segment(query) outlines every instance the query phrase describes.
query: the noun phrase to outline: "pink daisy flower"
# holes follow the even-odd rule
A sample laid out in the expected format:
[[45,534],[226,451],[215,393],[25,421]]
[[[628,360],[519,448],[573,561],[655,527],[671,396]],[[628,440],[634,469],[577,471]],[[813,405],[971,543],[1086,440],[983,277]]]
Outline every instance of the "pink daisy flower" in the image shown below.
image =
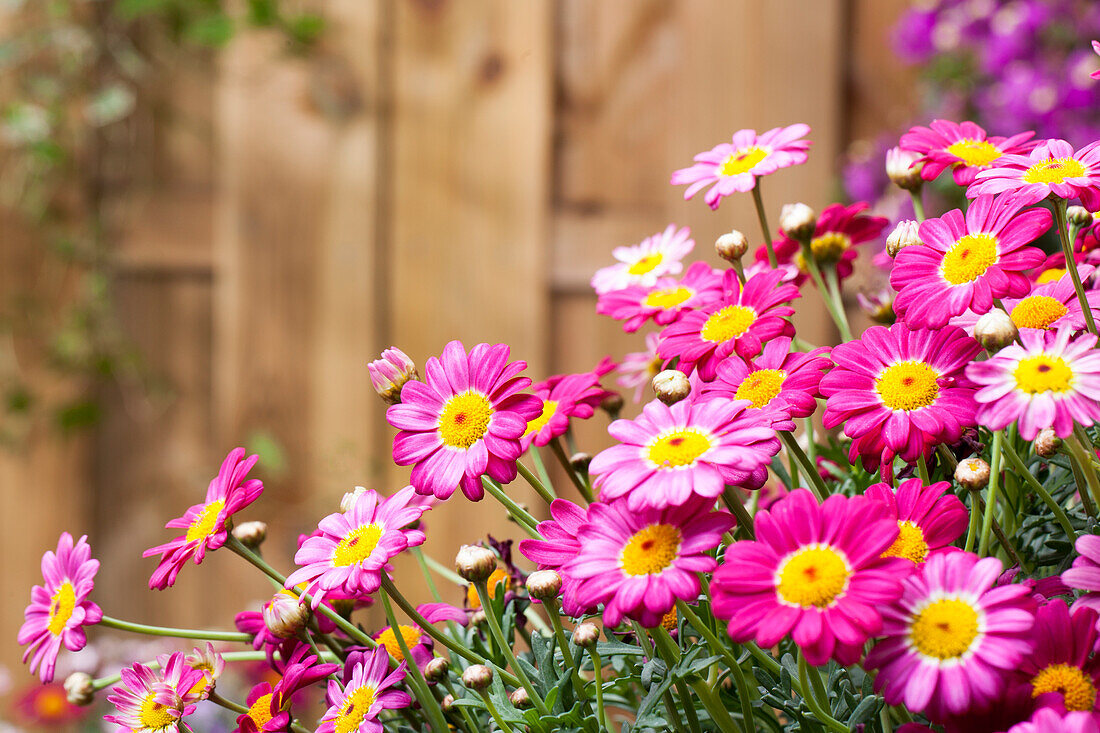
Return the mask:
[[634,390],[633,400],[636,404],[641,401],[644,391],[650,384],[653,378],[662,370],[664,361],[657,353],[660,337],[659,333],[650,333],[645,336],[645,351],[628,353],[624,357],[617,370],[621,376],[616,380],[619,385],[625,388]]
[[1047,707],[1037,709],[1030,720],[1016,725],[1009,729],[1007,733],[1100,733],[1100,715],[1088,712],[1071,712],[1063,713]]
[[611,253],[619,263],[598,270],[591,280],[591,285],[599,295],[615,290],[619,290],[632,286],[653,287],[662,276],[680,274],[683,268],[681,260],[694,248],[695,243],[690,237],[690,228],[679,228],[674,224],[669,224],[664,231],[647,237],[637,245],[616,247]]
[[733,526],[734,518],[724,511],[707,511],[710,501],[698,500],[680,506],[631,510],[622,501],[609,505],[598,503],[590,504],[587,523],[580,528],[579,539],[585,550],[564,567],[563,573],[577,580],[576,594],[579,605],[589,607],[604,603],[603,621],[609,627],[619,626],[624,617],[638,621],[646,628],[656,627],[675,604],[676,599],[694,602],[701,591],[698,574],[714,571],[717,562],[708,553],[719,544],[722,534]]
[[565,433],[569,427],[571,418],[586,419],[593,417],[596,407],[609,393],[600,386],[598,373],[587,372],[579,374],[559,375],[533,387],[534,394],[542,403],[541,413],[528,421],[525,431],[520,440],[524,451],[532,445],[545,446],[554,438]]
[[785,127],[777,127],[760,134],[751,129],[742,129],[734,134],[730,143],[719,144],[711,150],[695,155],[695,165],[673,172],[670,183],[674,185],[688,185],[683,198],[688,199],[710,185],[704,199],[710,208],[717,209],[722,198],[738,192],[746,192],[755,188],[755,178],[773,173],[779,169],[805,163],[811,141],[802,139],[810,132],[810,126],[801,123]]
[[200,695],[190,691],[204,680],[203,672],[186,665],[183,653],[178,652],[171,655],[161,670],[154,670],[139,663],[121,671],[121,685],[115,687],[108,700],[115,705],[117,714],[103,716],[105,721],[114,723],[133,733],[163,733],[167,731],[192,730],[182,719],[194,711]]
[[966,531],[969,518],[968,510],[955,495],[947,493],[951,483],[945,481],[924,486],[920,479],[915,478],[901,482],[895,492],[886,482],[873,485],[865,491],[865,496],[881,503],[886,509],[886,514],[897,522],[899,533],[893,544],[884,552],[884,556],[905,558],[918,565],[922,564],[931,554],[948,547]]
[[484,494],[480,478],[485,474],[503,484],[514,480],[517,474],[515,462],[523,450],[520,441],[529,421],[539,415],[541,404],[537,397],[519,392],[532,384],[529,378],[516,376],[527,366],[525,361],[507,362],[511,348],[504,344],[477,344],[468,354],[461,342],[456,340],[445,345],[440,358],[429,358],[425,366],[426,382],[407,382],[402,391],[402,403],[387,409],[387,421],[399,430],[393,441],[393,459],[399,465],[413,465],[410,481],[418,493],[447,499],[459,485],[470,500],[479,501]]
[[1100,536],[1092,535],[1082,535],[1077,538],[1075,545],[1078,556],[1074,561],[1072,567],[1061,573],[1061,579],[1068,587],[1085,591],[1083,595],[1074,602],[1072,610],[1076,611],[1083,608],[1088,608],[1100,612]]
[[577,599],[577,580],[561,573],[562,568],[579,555],[581,548],[579,536],[580,530],[588,521],[588,510],[561,498],[553,500],[550,507],[551,520],[540,522],[536,528],[544,540],[526,539],[520,541],[519,550],[522,555],[536,564],[539,570],[556,570],[562,575],[562,609],[568,615],[574,617],[584,615],[592,606],[582,606]]
[[378,718],[382,711],[408,707],[413,703],[410,694],[393,688],[404,680],[406,667],[403,662],[391,673],[388,668],[388,657],[384,649],[375,649],[371,653],[362,655],[361,661],[354,663],[350,678],[343,688],[335,680],[328,683],[328,701],[330,706],[317,729],[317,733],[381,733],[383,727]]
[[1090,608],[1079,608],[1071,613],[1065,601],[1057,599],[1039,607],[1032,632],[1035,643],[1034,652],[1020,665],[1019,672],[1028,681],[1033,698],[1052,693],[1057,695],[1059,703],[1068,711],[1094,711],[1097,701],[1097,685],[1100,681],[1100,660],[1091,656],[1097,641],[1097,612]]
[[958,442],[964,428],[975,425],[975,389],[962,370],[980,350],[980,345],[957,327],[915,331],[900,323],[888,327],[878,326],[867,329],[859,339],[834,347],[831,356],[836,365],[821,381],[820,391],[827,401],[822,424],[828,428],[843,425],[844,434],[853,439],[849,455],[851,461],[859,454],[869,471],[881,464],[884,475],[889,474],[896,454],[911,463],[930,453],[936,444]]
[[898,291],[893,308],[900,318],[913,327],[939,328],[968,309],[979,314],[987,313],[996,298],[1025,296],[1031,288],[1023,272],[1040,264],[1045,257],[1040,249],[1025,246],[1049,229],[1052,219],[1049,210],[1038,208],[1020,212],[1029,202],[1010,192],[1001,196],[982,196],[973,201],[965,215],[956,208],[940,218],[927,219],[920,224],[919,233],[924,246],[905,246],[896,256],[889,283]]
[[234,514],[250,504],[261,495],[264,486],[259,479],[245,479],[248,473],[258,460],[258,454],[245,458],[245,449],[238,447],[231,451],[224,460],[218,474],[209,484],[204,502],[190,507],[182,517],[169,521],[165,526],[169,528],[187,529],[185,533],[164,544],[145,550],[142,557],[163,556],[149,581],[149,588],[163,590],[173,584],[184,564],[193,558],[196,565],[201,563],[207,551],[215,551],[226,542]]
[[[341,665],[329,663],[318,663],[318,659],[306,646],[302,646],[287,661],[281,670],[282,676],[273,688],[268,682],[262,682],[251,690],[246,700],[248,711],[237,717],[237,732],[242,733],[280,733],[287,730],[291,722],[290,709],[292,699],[296,693],[339,671]],[[385,651],[380,654],[385,659]]]
[[1041,429],[1052,426],[1059,437],[1071,435],[1074,422],[1086,427],[1100,420],[1100,353],[1095,348],[1098,337],[1087,333],[1074,337],[1072,328],[1065,327],[1056,331],[1023,330],[1020,334],[1020,343],[1014,343],[983,362],[975,362],[966,367],[966,377],[983,387],[974,395],[979,404],[977,421],[992,430],[999,430],[1018,420],[1020,436],[1032,441]]
[[1030,131],[1007,137],[987,136],[986,131],[974,123],[967,121],[960,123],[936,119],[929,127],[915,126],[900,138],[900,148],[922,154],[921,178],[932,181],[950,166],[956,185],[968,186],[979,172],[990,169],[992,164],[1006,154],[1025,155],[1036,143],[1028,142],[1035,134]]
[[882,608],[884,638],[867,655],[865,667],[880,669],[874,685],[876,691],[883,691],[888,704],[904,704],[911,712],[925,712],[933,721],[994,700],[1004,687],[1008,674],[1031,652],[1035,605],[1026,587],[1019,585],[993,587],[1003,567],[997,558],[981,559],[969,552],[947,552],[931,556],[920,571],[905,578],[903,595],[894,603]]
[[[22,692],[16,698],[12,707],[18,712],[20,717],[35,725],[37,730],[71,730],[70,724],[84,717],[91,712],[89,708],[72,704],[68,701],[67,692],[63,683],[52,683],[36,684]],[[9,726],[7,730],[13,732],[20,730]]]
[[769,417],[748,410],[748,401],[707,400],[699,401],[687,399],[668,406],[656,399],[645,406],[636,420],[615,420],[608,428],[609,434],[621,443],[599,453],[591,462],[589,470],[603,500],[612,501],[623,497],[631,510],[686,504],[694,495],[712,499],[720,495],[727,484],[740,484],[748,475],[769,464],[780,445]]
[[[1034,285],[1029,295],[1019,299],[1005,298],[1002,302],[1012,321],[1019,329],[1054,330],[1067,327],[1075,331],[1084,330],[1087,325],[1070,275],[1064,274],[1058,279]],[[951,324],[961,327],[971,335],[980,316],[968,310],[965,314],[951,318]],[[1100,290],[1087,290],[1086,298],[1093,310],[1100,310]],[[1096,269],[1089,265],[1078,265],[1078,271],[1082,281],[1086,283]]]
[[1050,196],[1069,200],[1079,198],[1084,206],[1091,211],[1100,210],[1100,141],[1094,142],[1076,152],[1066,140],[1050,139],[1039,142],[1027,155],[1005,155],[999,159],[994,167],[980,172],[965,193],[970,198],[988,194],[997,194],[1008,191],[1014,192],[1025,205],[1037,203]]
[[735,272],[728,269],[723,280],[723,299],[706,308],[686,313],[679,320],[663,330],[657,353],[666,360],[679,359],[677,367],[687,375],[697,369],[702,381],[713,381],[719,363],[733,352],[744,358],[751,358],[760,353],[763,342],[782,336],[794,336],[794,326],[785,318],[795,311],[785,304],[801,296],[796,286],[781,283],[783,272],[772,271],[748,278],[743,288]]
[[705,262],[694,262],[679,281],[673,278],[659,278],[653,286],[633,285],[620,290],[606,291],[599,296],[596,312],[624,322],[623,330],[628,333],[636,332],[648,319],[661,326],[674,322],[683,312],[706,306],[719,300],[722,294],[722,272],[714,269]]
[[53,681],[57,657],[62,646],[74,652],[84,649],[87,639],[83,627],[99,623],[103,615],[100,607],[87,598],[94,588],[94,580],[100,562],[91,558],[91,551],[84,535],[76,543],[67,531],[60,535],[56,552],[46,551],[40,564],[45,585],[32,587],[32,599],[25,611],[25,620],[17,635],[18,644],[28,646],[23,655],[23,663],[30,659],[30,672],[37,671],[42,683]]
[[[208,642],[204,648],[193,648],[192,652],[184,657],[184,663],[189,667],[202,673],[202,678],[187,692],[197,696],[199,700],[205,700],[209,698],[211,692],[215,689],[216,683],[224,671],[226,663],[223,657],[215,649],[212,643]],[[168,655],[161,655],[157,658],[163,668],[167,667]]]
[[358,495],[347,512],[330,514],[319,522],[320,534],[307,539],[295,554],[295,563],[302,566],[287,578],[286,588],[290,589],[301,583],[307,583],[306,592],[312,594],[312,605],[315,609],[327,594],[334,591],[348,598],[372,594],[380,588],[381,572],[390,572],[389,560],[409,548],[422,544],[426,540],[423,530],[408,528],[420,519],[426,507],[414,503],[414,489],[410,486],[383,500],[373,489]]

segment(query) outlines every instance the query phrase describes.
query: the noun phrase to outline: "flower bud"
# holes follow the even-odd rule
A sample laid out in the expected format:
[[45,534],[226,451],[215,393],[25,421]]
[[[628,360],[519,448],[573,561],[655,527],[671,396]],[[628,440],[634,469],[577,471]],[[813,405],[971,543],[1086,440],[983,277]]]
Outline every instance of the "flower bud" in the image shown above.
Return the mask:
[[572,455],[569,460],[570,464],[574,471],[583,474],[587,474],[592,457],[589,453],[579,452]]
[[482,608],[479,608],[470,615],[470,624],[475,627],[479,626],[485,623],[487,619],[485,612]]
[[972,457],[959,462],[954,473],[955,480],[966,489],[973,491],[977,491],[987,486],[990,476],[990,465],[984,460],[978,457]]
[[1006,312],[996,308],[980,316],[974,327],[974,337],[990,354],[995,353],[1013,343],[1019,336],[1018,328]]
[[890,325],[897,321],[893,308],[893,304],[895,293],[891,288],[884,288],[876,292],[868,294],[857,293],[857,300],[861,308],[873,322]]
[[523,687],[515,689],[512,693],[509,694],[509,701],[514,707],[521,710],[531,707],[532,703],[526,690]]
[[557,597],[561,591],[562,578],[555,570],[540,570],[531,573],[527,579],[526,585],[529,595],[533,598],[544,601]]
[[455,700],[454,696],[450,694],[446,694],[441,701],[441,709],[445,712],[450,712],[453,708]]
[[424,667],[424,676],[427,681],[432,682],[440,682],[446,679],[449,671],[450,663],[446,658],[437,657],[430,660]]
[[601,401],[600,407],[613,419],[617,419],[623,407],[624,403],[622,396],[617,393],[612,392]]
[[1037,455],[1046,458],[1054,456],[1060,449],[1062,445],[1062,441],[1052,428],[1048,427],[1039,431],[1034,441],[1034,449]]
[[890,257],[895,257],[900,250],[908,246],[922,246],[923,244],[919,235],[919,223],[914,220],[902,220],[896,226],[886,240],[886,250]]
[[284,639],[294,637],[308,622],[310,615],[310,609],[308,605],[301,603],[299,598],[289,591],[284,589],[275,594],[262,608],[262,615],[265,625],[270,633],[279,638]]
[[684,399],[690,394],[691,388],[688,378],[683,372],[670,368],[659,373],[651,380],[652,387],[658,398],[667,405],[672,405]]
[[406,354],[396,347],[392,347],[383,351],[380,359],[370,362],[367,367],[369,375],[375,390],[387,404],[396,404],[400,402],[401,390],[405,383],[411,380],[419,380],[419,376],[414,363]]
[[1093,215],[1086,209],[1082,206],[1068,206],[1067,213],[1068,221],[1076,227],[1084,227],[1092,225],[1095,221]]
[[489,549],[475,545],[463,545],[457,554],[455,560],[455,568],[459,575],[464,579],[472,583],[486,581],[496,568],[497,564],[496,555]]
[[813,236],[817,222],[817,213],[803,202],[794,204],[786,204],[782,207],[779,220],[780,229],[788,236],[799,241],[809,240]]
[[248,521],[235,526],[232,530],[233,536],[244,545],[250,549],[254,549],[260,546],[266,538],[267,528],[266,522],[258,521]]
[[600,628],[595,624],[591,622],[583,622],[575,626],[572,637],[573,643],[582,648],[588,648],[596,644],[600,635]]
[[64,682],[64,688],[67,694],[67,699],[70,704],[78,706],[87,706],[93,704],[95,692],[93,683],[93,679],[89,674],[82,672],[74,672],[68,676]]
[[367,488],[360,486],[356,486],[353,491],[345,493],[342,497],[340,503],[340,511],[344,513],[350,511],[358,497],[367,492]]
[[481,691],[486,689],[491,685],[493,678],[493,673],[492,669],[484,665],[477,664],[467,667],[464,671],[461,677],[463,684],[468,688],[477,691]]
[[918,153],[894,147],[888,150],[886,154],[886,171],[889,178],[893,183],[904,190],[913,191],[919,190],[923,184],[921,176],[922,163],[917,162],[922,155]]
[[715,249],[718,255],[723,259],[731,263],[739,262],[749,249],[749,242],[745,234],[737,230],[733,230],[719,236],[715,243]]

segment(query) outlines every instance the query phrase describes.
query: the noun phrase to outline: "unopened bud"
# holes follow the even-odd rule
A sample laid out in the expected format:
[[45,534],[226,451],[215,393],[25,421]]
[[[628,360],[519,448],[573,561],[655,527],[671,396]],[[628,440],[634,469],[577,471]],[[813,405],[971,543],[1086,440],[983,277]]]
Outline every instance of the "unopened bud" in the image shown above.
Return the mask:
[[489,549],[475,545],[463,545],[457,554],[455,560],[455,568],[459,575],[464,579],[472,583],[486,581],[496,568],[497,564],[496,555]]
[[514,707],[521,710],[530,707],[532,703],[526,690],[523,687],[515,689],[512,693],[509,694],[509,700]]
[[284,639],[294,637],[308,622],[310,615],[310,609],[308,605],[301,603],[299,598],[289,591],[284,589],[275,594],[262,608],[262,616],[266,627],[270,633],[279,638]]
[[1052,428],[1048,427],[1039,431],[1034,441],[1034,449],[1037,455],[1041,457],[1048,458],[1053,456],[1059,451],[1062,446],[1062,439],[1055,432]]
[[450,694],[446,694],[443,698],[441,702],[441,709],[445,712],[450,712],[453,708],[455,700],[454,696]]
[[1066,213],[1068,221],[1076,227],[1084,227],[1089,226],[1095,222],[1093,215],[1086,209],[1082,206],[1069,206]]
[[74,672],[67,677],[63,685],[67,695],[67,699],[70,704],[77,706],[87,706],[92,704],[94,700],[95,691],[92,677],[88,674],[83,672]]
[[983,459],[976,457],[972,457],[959,462],[954,473],[955,480],[966,489],[973,491],[977,491],[983,488],[988,484],[990,476],[990,465]]
[[914,220],[901,220],[887,238],[886,243],[886,250],[890,257],[896,257],[899,251],[905,247],[910,246],[922,246],[923,243],[920,238],[919,231],[919,223]]
[[411,380],[420,380],[415,364],[406,354],[396,347],[392,347],[383,351],[380,359],[370,362],[367,368],[373,386],[382,399],[389,404],[396,404],[400,402],[400,396],[403,385]]
[[470,624],[475,627],[479,626],[485,623],[487,619],[484,609],[479,608],[470,615]]
[[745,234],[737,230],[733,230],[719,236],[715,243],[715,249],[718,255],[723,259],[731,263],[739,262],[749,249],[749,242]]
[[652,387],[657,397],[667,405],[672,405],[686,398],[691,393],[691,387],[687,376],[679,370],[669,369],[658,373],[652,380]]
[[785,204],[780,211],[779,227],[787,236],[799,241],[809,240],[813,236],[817,223],[817,213],[807,205],[802,203]]
[[574,454],[569,458],[570,466],[579,473],[586,474],[588,470],[593,457],[589,453],[579,452]]
[[974,338],[991,354],[1001,350],[1014,342],[1019,337],[1019,330],[1008,314],[1001,310],[996,308],[980,316],[974,327]]
[[886,154],[886,171],[889,178],[893,183],[904,190],[913,191],[919,190],[923,184],[921,176],[922,163],[917,162],[922,156],[918,153],[895,147],[888,150]]
[[450,663],[446,658],[437,657],[430,660],[424,667],[424,676],[427,681],[432,682],[440,682],[446,679],[449,671]]
[[461,677],[463,684],[468,688],[477,691],[485,690],[491,685],[493,678],[493,673],[492,669],[484,665],[477,664],[467,667],[464,671]]
[[344,513],[348,512],[351,510],[359,496],[366,493],[367,489],[361,486],[356,486],[353,491],[345,493],[342,497],[340,503],[340,511]]
[[591,622],[582,622],[575,627],[573,632],[572,639],[573,643],[578,646],[583,648],[587,648],[596,644],[600,635],[600,628],[595,624]]
[[233,536],[244,545],[250,549],[254,549],[260,546],[266,538],[267,528],[267,523],[260,521],[248,521],[235,526],[232,530]]
[[600,407],[613,419],[616,419],[623,408],[624,402],[622,396],[617,393],[611,393],[601,401]]
[[540,570],[531,573],[527,579],[526,586],[529,594],[532,598],[545,601],[559,596],[562,584],[562,577],[555,570]]

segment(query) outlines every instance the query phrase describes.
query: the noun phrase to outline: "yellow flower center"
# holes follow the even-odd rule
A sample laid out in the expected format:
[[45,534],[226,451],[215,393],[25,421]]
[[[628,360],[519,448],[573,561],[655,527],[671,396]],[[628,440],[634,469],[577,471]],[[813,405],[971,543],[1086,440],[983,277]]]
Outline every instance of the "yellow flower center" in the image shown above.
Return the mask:
[[670,611],[663,616],[660,625],[668,631],[672,631],[676,630],[678,622],[677,610],[674,606]]
[[686,287],[680,286],[681,287],[659,290],[655,290],[646,295],[643,302],[645,306],[664,309],[671,309],[678,306],[692,297],[693,291]]
[[753,408],[761,408],[770,403],[780,392],[786,376],[785,370],[763,369],[751,373],[744,379],[735,392],[735,399],[745,399],[751,402]]
[[1035,280],[1036,284],[1043,284],[1056,281],[1066,274],[1067,270],[1063,268],[1050,268],[1039,274]]
[[[392,658],[398,662],[404,661],[405,657],[392,626],[379,634],[376,641],[385,648]],[[421,633],[417,628],[400,624],[399,629],[406,647],[411,651],[419,642],[421,638]]]
[[76,601],[75,591],[70,581],[65,580],[53,595],[50,602],[48,629],[50,633],[56,636],[60,635],[64,629],[74,610]]
[[701,331],[701,337],[705,340],[716,343],[720,343],[741,336],[750,328],[757,318],[756,312],[751,308],[739,305],[730,305],[719,310],[710,316],[705,323]]
[[467,449],[484,436],[488,429],[489,423],[494,410],[488,398],[480,393],[472,391],[468,391],[449,398],[445,404],[439,419],[439,428],[440,436],[444,444],[453,448]]
[[1041,670],[1031,681],[1034,697],[1050,692],[1057,692],[1062,694],[1065,708],[1069,711],[1091,711],[1095,706],[1097,691],[1091,679],[1078,667],[1065,664],[1053,664]]
[[376,687],[365,685],[356,689],[352,694],[348,695],[340,709],[339,717],[334,721],[335,733],[356,733],[359,729],[375,700],[376,694]]
[[734,176],[749,172],[767,157],[768,153],[766,149],[756,146],[750,146],[728,156],[724,162],[720,165],[719,174],[723,176]]
[[883,552],[882,557],[899,557],[908,559],[917,564],[923,563],[928,554],[929,549],[921,529],[909,520],[902,520],[898,521],[899,531],[898,537],[887,550]]
[[139,706],[138,719],[144,728],[152,730],[161,730],[174,725],[178,718],[173,714],[174,710],[156,701],[154,692],[148,692]]
[[270,721],[272,717],[271,708],[272,693],[268,693],[258,698],[249,708],[247,714],[259,730],[262,729],[265,724]]
[[992,233],[966,234],[952,246],[944,256],[941,266],[941,273],[944,280],[953,285],[965,284],[973,281],[985,273],[987,269],[998,261],[997,238]]
[[960,599],[942,599],[933,602],[923,609],[912,622],[909,633],[910,641],[913,647],[924,656],[942,660],[954,659],[962,656],[968,652],[979,635],[980,619],[979,613],[967,602]]
[[659,252],[645,255],[633,263],[628,269],[629,274],[638,276],[646,274],[650,272],[660,265],[663,260],[663,254]]
[[967,166],[976,167],[985,167],[1002,156],[1002,152],[995,146],[987,141],[966,138],[955,142],[946,148],[946,152],[962,160]]
[[627,575],[634,576],[659,574],[672,564],[677,559],[682,541],[682,533],[677,526],[666,524],[652,524],[636,532],[624,546],[620,559],[620,566]]
[[1028,183],[1055,184],[1064,183],[1067,178],[1077,178],[1085,175],[1084,166],[1078,161],[1071,157],[1054,159],[1048,158],[1030,167],[1023,175],[1022,179]]
[[937,379],[941,375],[926,363],[921,361],[902,361],[887,367],[876,380],[875,389],[884,405],[892,410],[912,411],[934,404],[939,394]]
[[[503,585],[507,585],[509,577],[506,571],[500,568],[496,568],[487,580],[487,586],[489,598],[495,601],[497,594],[497,589]],[[472,609],[478,609],[482,607],[475,584],[469,584],[467,590],[467,606]]]
[[776,574],[776,588],[781,602],[793,606],[804,608],[816,607],[821,609],[828,608],[846,591],[851,573],[847,560],[840,552],[827,545],[817,544],[807,546],[792,553],[781,563]]
[[551,400],[545,400],[540,415],[529,421],[526,429],[523,435],[524,437],[536,433],[546,426],[555,414],[557,406],[557,401]]
[[1074,374],[1068,363],[1062,357],[1049,355],[1044,353],[1022,359],[1018,364],[1013,375],[1019,390],[1032,394],[1047,392],[1063,392],[1070,391],[1073,387]]
[[216,525],[218,517],[225,505],[225,500],[219,498],[205,505],[197,517],[188,528],[185,537],[186,543],[206,538],[222,528]]
[[336,566],[348,566],[360,563],[368,559],[383,535],[383,527],[373,523],[368,525],[362,525],[349,532],[337,545],[333,553],[332,563]]
[[40,688],[33,700],[33,707],[36,715],[42,722],[52,722],[63,716],[69,706],[65,692],[60,687],[49,686]]
[[1042,295],[1036,295],[1024,298],[1013,308],[1010,314],[1011,319],[1018,328],[1024,328],[1047,329],[1053,322],[1066,315],[1069,311],[1068,307],[1053,297]]
[[667,469],[693,465],[697,459],[712,447],[711,439],[704,433],[692,428],[687,428],[673,431],[660,436],[650,443],[646,450],[647,458],[660,469]]
[[820,263],[830,263],[838,261],[847,249],[852,246],[852,240],[848,234],[841,232],[827,232],[811,240],[811,251],[816,261]]

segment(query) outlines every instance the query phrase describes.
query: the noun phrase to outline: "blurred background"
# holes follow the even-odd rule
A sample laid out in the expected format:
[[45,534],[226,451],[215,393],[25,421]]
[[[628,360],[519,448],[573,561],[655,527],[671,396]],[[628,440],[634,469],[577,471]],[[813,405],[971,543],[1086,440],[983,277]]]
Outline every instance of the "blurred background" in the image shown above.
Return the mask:
[[[365,365],[393,343],[422,364],[449,340],[507,342],[537,381],[552,373],[589,370],[604,356],[642,350],[642,338],[597,315],[588,279],[618,245],[634,243],[672,222],[693,227],[698,256],[718,264],[710,245],[719,233],[738,227],[758,240],[750,196],[728,199],[717,213],[668,185],[669,174],[738,130],[808,122],[814,142],[809,163],[767,178],[762,189],[774,225],[781,203],[800,200],[819,210],[831,202],[865,198],[894,220],[905,211],[886,191],[881,152],[903,130],[941,114],[987,121],[995,135],[1031,128],[1084,145],[1098,126],[1088,39],[1100,35],[1096,6],[1086,1],[720,0],[278,0],[0,0],[0,579],[0,661],[17,687],[29,680],[14,639],[43,551],[55,547],[60,530],[87,535],[102,565],[94,598],[113,616],[168,625],[232,627],[233,614],[271,593],[264,580],[229,552],[215,553],[164,593],[145,588],[155,562],[140,553],[172,536],[162,525],[200,500],[226,451],[240,444],[260,453],[266,495],[239,517],[269,522],[266,555],[288,569],[299,532],[308,532],[357,484],[392,492],[409,474],[389,462],[391,431]],[[448,565],[459,543],[515,535],[495,503],[472,504],[459,495],[427,516],[430,553]],[[796,320],[809,342],[830,340],[823,310],[809,293]],[[600,413],[579,434],[590,453],[607,443]],[[398,585],[419,588],[414,566],[398,566]]]

